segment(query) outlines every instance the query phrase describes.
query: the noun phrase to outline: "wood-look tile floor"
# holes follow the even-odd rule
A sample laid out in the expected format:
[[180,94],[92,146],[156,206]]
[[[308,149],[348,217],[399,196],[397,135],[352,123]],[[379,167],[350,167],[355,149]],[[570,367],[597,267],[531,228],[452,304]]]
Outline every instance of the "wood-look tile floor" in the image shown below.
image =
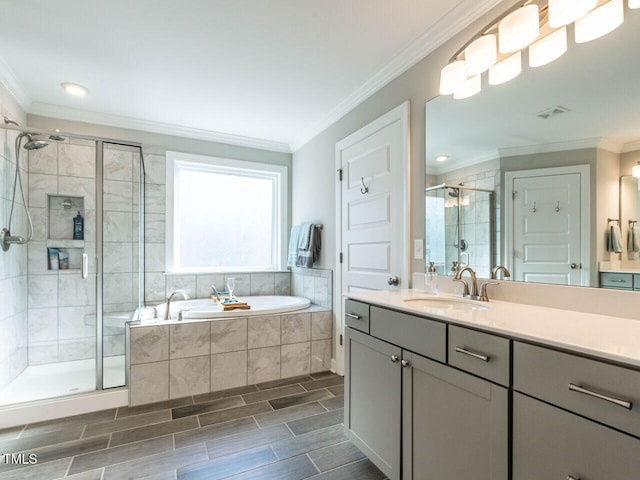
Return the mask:
[[8,429],[0,430],[0,454],[24,452],[37,455],[38,464],[24,466],[8,464],[0,456],[0,479],[46,480],[63,478],[77,480],[110,480],[143,479],[149,480],[272,479],[294,480],[308,478],[327,480],[384,479],[384,475],[343,435],[343,377],[327,372],[136,407],[124,407]]

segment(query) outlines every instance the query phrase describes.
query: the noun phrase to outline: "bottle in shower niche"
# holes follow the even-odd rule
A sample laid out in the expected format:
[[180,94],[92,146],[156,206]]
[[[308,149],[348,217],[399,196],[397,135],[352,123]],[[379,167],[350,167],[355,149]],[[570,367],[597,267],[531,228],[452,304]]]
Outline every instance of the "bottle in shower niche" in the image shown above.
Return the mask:
[[84,240],[84,220],[79,211],[76,217],[74,217],[73,224],[73,240]]

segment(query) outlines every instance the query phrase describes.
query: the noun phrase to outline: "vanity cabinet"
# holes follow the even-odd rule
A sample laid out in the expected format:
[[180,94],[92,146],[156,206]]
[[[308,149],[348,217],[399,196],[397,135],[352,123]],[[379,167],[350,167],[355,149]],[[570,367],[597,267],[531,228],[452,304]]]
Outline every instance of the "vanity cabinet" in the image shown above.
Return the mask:
[[391,480],[427,479],[450,480],[465,478],[481,480],[508,480],[508,389],[446,365],[447,347],[447,324],[379,307],[370,306],[370,335],[351,327],[346,330],[345,388],[345,429],[348,436]]
[[514,342],[514,366],[513,447],[513,480],[524,480],[546,478],[627,480],[640,475],[640,440],[634,437],[640,436],[640,372],[604,362],[521,342]]
[[400,480],[401,444],[401,412],[402,408],[401,389],[401,348],[348,327],[346,331],[345,358],[345,429],[353,443],[391,480]]

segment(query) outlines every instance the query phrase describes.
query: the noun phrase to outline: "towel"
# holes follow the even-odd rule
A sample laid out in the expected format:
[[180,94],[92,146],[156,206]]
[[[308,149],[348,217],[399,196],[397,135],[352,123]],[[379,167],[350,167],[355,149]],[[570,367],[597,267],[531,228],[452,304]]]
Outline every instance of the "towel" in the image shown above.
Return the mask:
[[314,225],[310,223],[306,223],[299,226],[300,230],[298,245],[298,250],[308,250],[313,226]]
[[621,231],[619,226],[614,224],[615,225],[611,225],[609,234],[608,238],[607,249],[608,252],[618,253],[622,253]]
[[[296,266],[307,268],[311,268],[317,259],[318,259],[321,247],[321,229],[315,225],[309,224],[310,226],[308,236],[309,234],[309,239],[306,250],[301,248],[298,251],[298,258],[296,264]],[[306,229],[306,223],[302,228]],[[304,236],[304,232],[303,234],[300,236]]]
[[295,266],[298,258],[298,246],[300,238],[301,228],[300,224],[292,227],[289,241],[287,266]]
[[629,231],[629,235],[628,250],[631,252],[640,252],[640,227],[634,225]]

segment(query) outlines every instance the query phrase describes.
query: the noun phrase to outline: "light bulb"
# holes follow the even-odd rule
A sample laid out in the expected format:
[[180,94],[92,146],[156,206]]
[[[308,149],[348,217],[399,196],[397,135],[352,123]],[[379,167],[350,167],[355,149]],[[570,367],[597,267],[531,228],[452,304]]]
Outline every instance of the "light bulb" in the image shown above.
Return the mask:
[[502,53],[510,53],[521,49],[527,46],[535,40],[539,34],[539,15],[538,6],[534,4],[530,4],[516,10],[500,21],[498,28],[499,50]]
[[549,18],[549,26],[553,28],[561,27],[569,24],[584,16],[596,6],[598,0],[549,0],[548,4]]
[[504,83],[518,76],[521,72],[521,52],[518,52],[500,61],[489,69],[489,85],[496,85]]
[[575,39],[576,43],[584,43],[598,38],[612,31],[622,23],[624,18],[624,9],[623,0],[610,0],[610,1],[595,9],[575,22]]
[[549,63],[563,55],[567,50],[567,34],[566,27],[563,27],[529,45],[529,65],[532,67],[538,67]]
[[455,61],[445,66],[441,71],[440,88],[440,94],[444,95],[448,95],[453,93],[460,88],[462,84],[466,81],[466,70],[464,61]]
[[453,97],[455,99],[461,99],[468,98],[475,95],[481,91],[481,75],[476,75],[476,76],[468,78],[461,86],[459,89],[454,92]]
[[465,50],[466,75],[470,77],[481,73],[487,70],[497,61],[496,37],[492,34],[488,34],[480,37],[467,46]]

